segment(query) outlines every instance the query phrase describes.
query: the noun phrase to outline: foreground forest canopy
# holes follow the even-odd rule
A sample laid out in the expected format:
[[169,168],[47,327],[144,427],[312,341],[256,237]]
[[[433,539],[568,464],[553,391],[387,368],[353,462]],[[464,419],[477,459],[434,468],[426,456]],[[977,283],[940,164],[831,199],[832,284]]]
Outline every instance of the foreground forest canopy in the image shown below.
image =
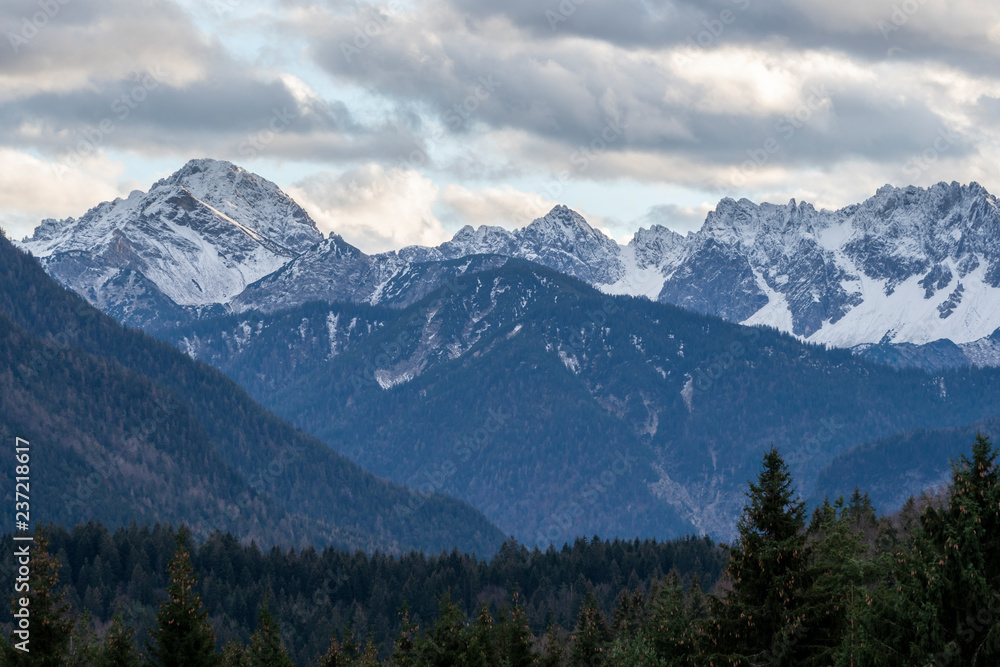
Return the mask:
[[[118,530],[113,536],[98,525],[40,532],[32,580],[32,652],[29,656],[0,645],[4,665],[321,665],[511,665],[666,666],[675,665],[991,665],[1000,663],[1000,493],[994,445],[980,434],[968,454],[953,461],[951,487],[933,496],[910,501],[896,516],[878,518],[866,494],[825,502],[809,516],[778,450],[767,451],[758,478],[750,484],[736,542],[727,548],[696,537],[666,543],[581,540],[559,551],[531,552],[510,541],[489,563],[455,553],[433,558],[415,554],[398,558],[307,549],[299,554],[241,546],[232,536],[217,534],[195,549],[183,526],[174,536],[168,528]],[[316,629],[325,631],[325,648],[316,647]],[[708,595],[701,585],[715,581]]]

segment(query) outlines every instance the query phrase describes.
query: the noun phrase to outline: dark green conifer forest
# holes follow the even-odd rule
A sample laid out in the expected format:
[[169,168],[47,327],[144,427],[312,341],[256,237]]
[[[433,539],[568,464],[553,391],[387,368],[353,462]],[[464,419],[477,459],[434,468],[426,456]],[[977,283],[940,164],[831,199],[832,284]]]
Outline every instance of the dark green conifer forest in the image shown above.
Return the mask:
[[[489,561],[458,553],[392,555],[334,550],[267,550],[218,532],[196,544],[186,528],[130,526],[111,532],[97,522],[67,529],[52,526],[37,531],[38,554],[32,576],[32,608],[37,629],[30,655],[13,650],[6,627],[0,651],[2,665],[433,666],[459,665],[636,666],[715,665],[993,665],[1000,663],[1000,493],[995,447],[987,437],[978,434],[969,453],[953,461],[949,489],[911,501],[897,514],[879,517],[865,492],[826,501],[808,514],[778,449],[766,451],[757,479],[749,484],[737,539],[729,546],[694,537],[665,542],[580,539],[560,549],[530,550],[510,540]],[[0,545],[11,554],[10,535]]]

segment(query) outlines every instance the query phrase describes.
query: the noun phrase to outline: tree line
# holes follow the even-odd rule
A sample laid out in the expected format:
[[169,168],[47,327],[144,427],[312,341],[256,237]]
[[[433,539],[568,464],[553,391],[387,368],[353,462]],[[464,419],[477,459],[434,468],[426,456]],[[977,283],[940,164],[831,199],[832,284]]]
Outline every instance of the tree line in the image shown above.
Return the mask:
[[[954,460],[948,489],[912,500],[895,515],[878,517],[867,495],[858,490],[848,499],[827,500],[809,514],[798,495],[784,460],[774,447],[765,454],[757,479],[750,483],[734,544],[721,547],[693,539],[679,542],[689,556],[701,545],[725,553],[725,569],[706,595],[698,574],[674,568],[641,581],[634,568],[625,580],[619,574],[617,588],[595,584],[584,576],[593,562],[629,551],[634,564],[652,543],[594,541],[549,551],[527,569],[553,574],[553,563],[575,561],[583,590],[570,624],[562,624],[550,613],[539,629],[536,609],[515,580],[502,598],[478,595],[470,599],[460,587],[446,586],[436,598],[436,614],[426,620],[405,602],[397,610],[398,622],[391,642],[379,642],[371,626],[349,625],[331,632],[325,652],[307,664],[321,666],[544,665],[548,666],[799,665],[991,665],[1000,662],[1000,495],[995,448],[987,437],[978,435],[970,453]],[[246,642],[234,637],[220,646],[220,630],[202,601],[185,528],[176,532],[166,588],[147,641],[139,643],[119,608],[98,641],[87,615],[73,615],[58,584],[58,557],[41,547],[32,577],[33,640],[41,652],[18,655],[6,641],[2,648],[5,664],[285,666],[295,665],[283,615],[273,613],[273,591],[256,608],[256,626]],[[510,543],[487,566],[502,570],[528,551]],[[551,586],[523,577],[534,594]],[[461,555],[451,554],[434,561],[438,565]],[[615,601],[608,610],[605,602],[609,592]]]

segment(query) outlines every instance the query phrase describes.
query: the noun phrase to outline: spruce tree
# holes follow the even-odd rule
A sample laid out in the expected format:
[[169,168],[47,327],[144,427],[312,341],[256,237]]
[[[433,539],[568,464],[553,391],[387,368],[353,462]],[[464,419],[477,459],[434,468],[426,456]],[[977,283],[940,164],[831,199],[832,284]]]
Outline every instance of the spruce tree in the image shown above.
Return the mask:
[[857,520],[861,512],[868,513],[856,496],[853,508],[845,508],[841,497],[817,510],[809,535],[811,541],[810,588],[803,594],[800,606],[806,615],[804,622],[809,631],[799,638],[802,647],[808,655],[802,658],[802,665],[828,666],[835,663],[838,655],[844,651],[845,641],[850,642],[851,622],[858,611],[862,592],[866,591],[865,586],[878,579],[872,561],[866,558],[867,549],[862,543],[861,527]]
[[[401,624],[400,630],[393,644],[393,652],[390,659],[390,664],[394,667],[414,667],[416,663],[416,637],[419,629],[412,621],[410,617],[410,607],[405,603],[399,613]],[[337,667],[337,663],[332,662],[328,664],[324,663],[323,667]]]
[[565,659],[565,649],[560,639],[560,628],[550,621],[545,636],[544,652],[540,664],[544,667],[563,667]]
[[512,605],[501,611],[500,620],[497,629],[500,656],[509,667],[527,667],[534,664],[536,657],[532,649],[535,639],[530,629],[528,619],[523,607],[520,602],[520,595],[516,590],[512,596]]
[[709,651],[716,663],[741,665],[758,664],[797,665],[802,651],[799,642],[806,632],[802,593],[807,586],[808,556],[804,531],[805,504],[798,499],[790,474],[778,450],[773,447],[764,455],[762,471],[755,482],[750,482],[746,506],[738,523],[738,540],[731,550],[726,573],[732,589],[723,598],[716,600],[714,613],[715,619]]
[[99,660],[100,648],[91,618],[89,610],[85,610],[74,622],[74,628],[70,642],[70,653],[68,659],[63,663],[65,667],[92,667]]
[[439,598],[439,616],[427,634],[418,642],[417,651],[418,658],[417,664],[432,667],[443,667],[460,664],[467,651],[468,645],[468,633],[461,610],[451,599],[450,589]]
[[897,554],[897,595],[892,596],[895,616],[900,619],[900,626],[892,636],[888,646],[910,663],[945,665],[973,665],[1000,664],[1000,518],[1000,488],[995,451],[989,439],[979,433],[973,446],[971,459],[964,455],[953,463],[951,493],[947,506],[937,509],[930,504],[921,516],[911,550]]
[[644,627],[645,635],[655,648],[657,655],[665,659],[673,660],[681,656],[692,652],[692,629],[680,582],[676,572],[672,571],[665,580],[659,582],[652,594],[649,606],[648,618]]
[[659,655],[653,643],[641,629],[633,635],[620,635],[609,649],[606,664],[610,667],[667,667],[670,663]]
[[497,639],[497,633],[493,619],[486,604],[483,602],[477,615],[476,624],[470,629],[469,646],[464,663],[470,667],[489,667],[500,663],[500,651]]
[[587,597],[578,616],[570,652],[570,665],[574,667],[581,666],[592,667],[605,664],[606,649],[611,637],[611,632],[606,620],[599,608],[592,592],[588,592]]
[[619,595],[618,602],[612,616],[612,631],[616,637],[632,636],[642,628],[645,618],[645,599],[640,590],[636,589],[632,591],[623,590]]
[[215,640],[213,629],[207,618],[207,611],[203,608],[200,597],[195,591],[197,579],[193,572],[187,543],[190,539],[190,532],[182,525],[177,532],[175,553],[168,566],[169,582],[167,589],[167,598],[159,607],[153,645],[149,648],[156,665],[163,667],[215,667],[218,663],[218,657],[214,650]]
[[689,616],[692,622],[697,622],[707,617],[709,612],[708,605],[701,587],[701,581],[697,574],[692,576],[686,599],[686,605]]
[[139,667],[141,663],[136,647],[132,628],[125,623],[123,613],[119,610],[114,615],[110,626],[105,635],[99,658],[95,667]]
[[258,613],[258,625],[252,636],[247,652],[250,667],[294,667],[294,664],[288,656],[280,638],[280,626],[270,612],[266,599]]
[[374,636],[370,633],[367,638],[364,646],[354,663],[354,667],[378,667],[378,649]]
[[250,661],[245,647],[238,640],[231,640],[224,645],[220,663],[222,667],[250,667]]
[[[349,667],[353,661],[352,657],[345,654],[342,646],[335,633],[331,639],[330,646],[325,654],[319,660],[316,667]],[[406,663],[400,663],[409,666],[415,663],[410,662]]]

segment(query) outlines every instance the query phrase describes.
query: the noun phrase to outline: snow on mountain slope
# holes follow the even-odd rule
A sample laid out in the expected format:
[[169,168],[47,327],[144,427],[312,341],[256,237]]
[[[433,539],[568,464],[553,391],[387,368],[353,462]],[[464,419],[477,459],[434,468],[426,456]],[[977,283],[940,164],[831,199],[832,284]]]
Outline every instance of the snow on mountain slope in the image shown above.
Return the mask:
[[792,200],[784,205],[722,199],[699,231],[683,236],[659,225],[638,230],[628,245],[619,245],[566,206],[557,206],[545,216],[512,231],[497,226],[463,227],[451,240],[434,248],[413,246],[369,256],[335,235],[325,240],[308,215],[273,184],[226,162],[198,159],[149,190],[97,206],[79,219],[45,220],[22,246],[40,258],[49,273],[122,321],[142,327],[190,318],[192,311],[274,311],[315,300],[405,305],[459,274],[498,267],[507,257],[529,260],[588,282],[608,293],[639,295],[742,323],[771,325],[807,341],[845,347],[885,343],[923,345],[943,340],[966,346],[989,337],[1000,325],[1000,210],[997,199],[977,184],[940,183],[929,188],[885,186],[867,201],[832,212]]
[[128,300],[136,298],[135,290],[120,290],[121,276],[127,275],[132,284],[140,280],[147,296],[154,289],[175,305],[202,307],[226,303],[251,283],[275,271],[323,238],[308,214],[274,184],[229,163],[212,160],[193,160],[173,175],[154,184],[147,193],[133,191],[128,198],[102,203],[78,219],[46,220],[20,245],[39,258],[49,273],[103,309],[128,313]]
[[702,229],[686,238],[684,252],[665,281],[659,299],[744,323],[773,325],[805,340],[842,347],[881,342],[925,344],[943,338],[962,344],[988,337],[1000,324],[1000,214],[996,198],[974,183],[967,186],[940,183],[928,189],[883,187],[868,201],[836,211],[817,211],[807,203],[779,206],[726,199],[708,217]]
[[464,227],[449,241],[435,248],[409,247],[398,251],[399,256],[411,261],[429,261],[455,259],[474,254],[493,254],[532,261],[593,284],[608,284],[624,278],[626,268],[621,258],[622,249],[617,243],[589,225],[581,215],[559,204],[545,216],[535,220],[525,227],[512,231],[496,226]]

